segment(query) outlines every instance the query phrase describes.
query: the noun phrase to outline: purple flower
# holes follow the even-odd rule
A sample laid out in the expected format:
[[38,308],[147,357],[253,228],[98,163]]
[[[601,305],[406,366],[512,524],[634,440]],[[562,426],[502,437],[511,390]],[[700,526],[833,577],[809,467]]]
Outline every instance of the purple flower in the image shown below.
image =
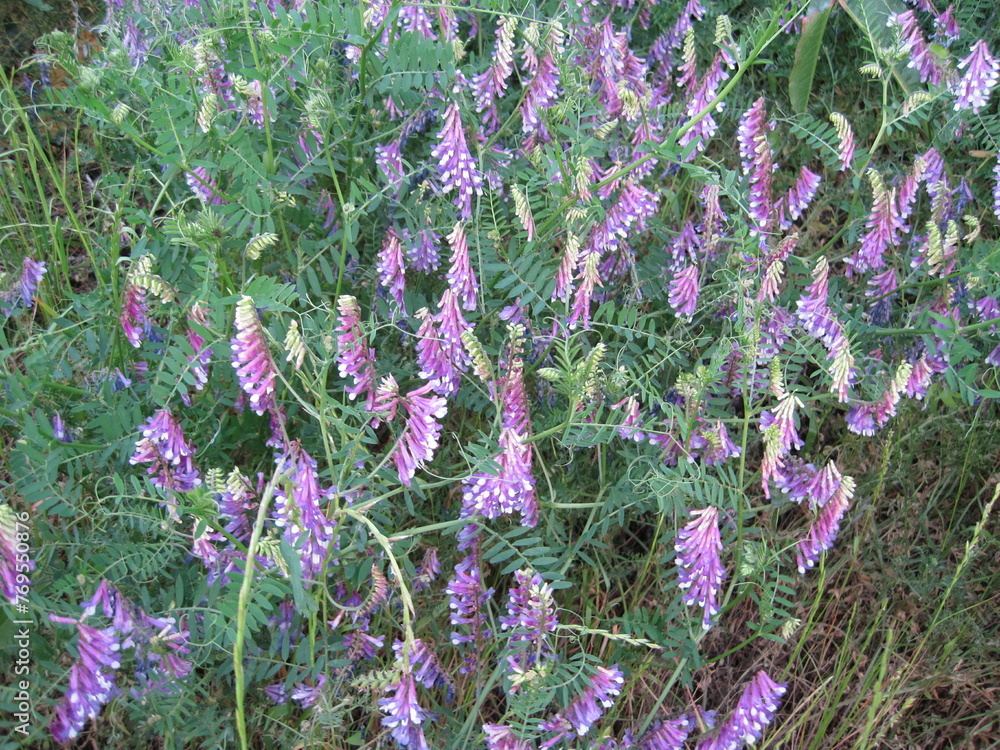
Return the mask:
[[53,415],[51,422],[53,430],[53,436],[62,443],[69,443],[73,442],[74,431],[67,428],[60,414],[58,412]]
[[43,278],[46,272],[46,263],[34,260],[26,255],[23,260],[21,272],[18,283],[17,291],[25,308],[32,305],[37,289]]
[[[797,244],[799,235],[794,231],[779,242],[776,248],[770,250],[770,245],[767,246],[769,250],[766,256],[764,273],[757,299],[759,303],[765,301],[772,302],[777,299],[780,293],[779,285],[781,281],[786,260],[793,252]],[[778,212],[783,218],[784,208],[779,206]],[[779,223],[786,229],[784,218]]]
[[853,433],[864,436],[873,436],[877,430],[875,422],[875,410],[874,405],[860,403],[856,403],[851,405],[845,417],[848,429]]
[[[200,334],[196,332],[194,328],[189,326],[187,333],[188,341],[194,352],[188,359],[191,364],[191,372],[194,377],[196,390],[202,390],[208,381],[208,375],[207,366],[211,360],[212,352],[210,348],[205,347],[205,341]],[[191,323],[204,327],[207,323],[207,310],[203,304],[199,302],[192,306],[188,317]]]
[[406,650],[406,643],[397,640],[393,645],[397,668],[403,668],[403,651],[407,651],[408,668],[417,683],[429,689],[441,686],[452,687],[452,680],[444,669],[431,646],[417,637],[412,643],[410,648]]
[[138,68],[145,64],[148,56],[149,44],[141,30],[139,29],[134,16],[130,14],[126,18],[124,24],[124,30],[122,41],[128,56],[133,65]]
[[420,271],[428,273],[438,268],[440,264],[439,251],[437,243],[440,238],[429,226],[417,233],[417,241],[410,249],[409,257],[414,269]]
[[462,341],[462,334],[473,329],[463,316],[458,296],[451,288],[446,288],[442,294],[439,304],[439,310],[436,316],[435,320],[440,338],[443,355],[451,364],[454,369],[459,372],[465,372],[471,360]]
[[195,167],[186,175],[186,181],[189,187],[205,206],[215,206],[222,205],[226,202],[217,192],[218,188],[214,179],[208,175],[206,167]]
[[290,694],[283,681],[270,685],[266,686],[262,689],[274,705],[282,705],[288,702]]
[[[807,167],[802,166],[799,177],[794,185],[790,188],[788,193],[779,202],[777,212],[780,218],[779,225],[782,229],[788,229],[794,221],[798,220],[812,201],[818,189],[821,180],[820,176],[810,171]],[[787,209],[788,219],[784,214]]]
[[284,528],[284,535],[291,546],[299,551],[302,563],[303,578],[307,580],[320,580],[333,529],[323,510],[329,492],[322,490],[319,485],[316,462],[301,446],[297,440],[292,442],[285,454],[277,460],[292,484],[290,494],[284,490],[276,493],[275,517],[277,526]]
[[336,329],[338,333],[338,371],[341,378],[352,377],[353,383],[345,389],[350,400],[354,400],[361,393],[366,393],[366,405],[369,410],[374,405],[375,391],[375,379],[376,375],[374,367],[375,350],[367,345],[361,322],[360,311],[355,297],[343,294],[338,301],[338,325]]
[[692,264],[675,274],[669,285],[670,290],[668,298],[668,302],[678,315],[690,319],[696,308],[699,292],[699,285],[698,281],[699,269],[697,265]]
[[[180,492],[186,492],[201,484],[200,474],[193,464],[194,450],[186,441],[180,426],[167,409],[161,409],[154,414],[142,428],[142,437],[137,443],[135,452],[128,462],[133,465],[144,463],[152,464],[147,470],[155,486]],[[180,520],[172,503],[168,509],[172,518]]]
[[567,320],[567,326],[572,329],[582,322],[583,328],[589,328],[590,320],[590,311],[591,301],[595,286],[603,287],[598,268],[600,257],[598,253],[592,251],[582,262],[578,262],[577,267],[581,269],[577,277],[580,282],[576,295],[573,302],[570,315]]
[[939,15],[935,19],[935,27],[937,36],[944,39],[945,46],[957,40],[960,36],[960,29],[953,15],[954,5],[949,5],[945,12]]
[[[7,503],[0,504],[0,595],[12,603],[19,601],[19,586],[27,584],[26,570],[19,572],[19,567],[23,567],[23,560],[19,565],[18,543],[19,529],[23,528],[22,535],[27,528],[17,520],[17,516],[13,510]],[[29,570],[34,570],[34,561],[30,559],[27,563]]]
[[491,634],[486,627],[486,616],[483,609],[494,592],[493,588],[484,591],[482,583],[480,568],[477,561],[475,551],[455,566],[454,573],[445,590],[449,597],[450,623],[454,626],[468,626],[470,634],[453,631],[451,635],[451,642],[456,645],[463,643],[474,643],[481,639],[489,638]]
[[766,120],[765,100],[762,96],[741,117],[737,135],[744,174],[749,176],[749,206],[752,223],[751,234],[766,234],[771,230],[773,201],[772,190],[772,175],[774,168],[772,153],[768,141],[767,134],[774,126]]
[[433,158],[438,160],[440,174],[446,193],[457,188],[457,193],[454,203],[460,210],[461,219],[469,220],[472,214],[471,208],[472,194],[482,195],[482,177],[469,151],[462,125],[457,103],[452,102],[446,111],[444,127],[438,136],[441,141],[431,152]]
[[127,339],[134,348],[140,348],[147,324],[146,314],[148,310],[145,290],[137,284],[127,282],[124,290],[120,322],[125,333]]
[[140,690],[133,689],[133,695],[142,695],[154,690],[165,693],[176,693],[179,689],[177,682],[188,675],[192,669],[192,663],[184,657],[189,653],[189,630],[179,629],[174,618],[159,618],[153,617],[140,610],[133,638],[135,649],[139,681],[142,686]]
[[564,738],[575,734],[580,737],[584,736],[603,714],[605,709],[612,706],[624,683],[624,674],[616,664],[609,668],[598,667],[595,674],[586,688],[566,709],[538,726],[542,731],[555,732],[555,736],[541,744],[541,749],[550,748]]
[[874,199],[871,213],[867,223],[868,232],[861,238],[861,245],[852,257],[847,259],[848,275],[885,268],[883,255],[888,248],[898,243],[900,230],[905,229],[905,223],[897,212],[896,191],[887,187],[879,174],[873,169],[869,169],[867,173],[872,185]]
[[909,10],[889,17],[889,25],[898,27],[901,40],[901,51],[909,57],[908,67],[918,71],[921,82],[929,82],[935,86],[939,85],[944,77],[946,72],[939,58],[926,40],[913,11]]
[[849,169],[851,165],[855,151],[855,143],[853,130],[845,116],[838,112],[835,112],[830,115],[830,119],[836,128],[838,134],[839,144],[838,153],[841,165],[840,172]]
[[829,265],[826,257],[822,256],[818,261],[813,271],[813,282],[803,293],[797,302],[798,308],[797,317],[800,323],[809,335],[822,340],[828,347],[835,340],[839,325],[827,304],[829,289],[828,285],[829,277]]
[[[724,56],[719,52],[703,77],[695,86],[685,108],[685,117],[689,123],[717,97],[719,86],[730,76],[724,67]],[[718,129],[718,124],[710,112],[683,135],[678,142],[682,148],[696,141],[696,152],[692,152],[691,159],[695,153],[704,151],[708,142]],[[724,103],[720,101],[715,107],[716,112],[722,110]]]
[[461,372],[455,365],[438,332],[435,318],[425,307],[415,313],[421,322],[416,334],[417,340],[416,346],[417,362],[420,369],[417,375],[429,381],[436,392],[443,396],[450,397],[456,395],[459,389]]
[[709,506],[703,509],[690,511],[692,520],[678,532],[676,545],[679,587],[684,592],[683,600],[688,606],[697,605],[703,608],[702,628],[707,631],[712,625],[712,617],[718,613],[717,596],[726,575],[719,556],[722,548],[718,524],[718,512],[716,508]]
[[433,389],[430,383],[408,393],[401,401],[407,416],[406,424],[393,452],[392,458],[396,465],[401,483],[409,486],[416,471],[432,459],[437,448],[442,427],[438,421],[445,416],[447,409],[446,401],[443,397],[426,395]]
[[762,736],[764,728],[772,721],[787,687],[785,683],[775,683],[762,669],[754,677],[745,689],[733,714],[708,741],[716,744],[699,744],[699,750],[704,747],[721,748],[740,748],[744,743],[753,744]]
[[694,723],[688,716],[682,715],[676,719],[656,722],[650,727],[642,737],[637,746],[637,750],[681,750],[685,741],[690,733]]
[[67,743],[78,736],[88,720],[97,716],[104,705],[119,693],[114,681],[113,671],[120,667],[119,652],[121,645],[113,627],[100,629],[85,624],[86,615],[81,620],[49,614],[49,618],[52,622],[75,625],[78,633],[77,647],[79,656],[71,667],[68,688],[56,708],[55,716],[50,724],[50,729],[56,742]]
[[700,247],[705,259],[710,262],[715,259],[717,249],[721,240],[725,222],[727,218],[720,205],[720,185],[705,185],[700,195],[700,199],[704,209],[701,233]]
[[376,159],[376,164],[389,185],[394,189],[396,194],[403,183],[404,173],[400,150],[401,146],[399,140],[394,140],[385,145],[379,145],[375,147]]
[[623,409],[624,418],[621,424],[618,428],[618,433],[623,439],[641,442],[646,439],[646,434],[641,431],[642,423],[639,403],[635,396],[630,396],[610,407],[615,410]]
[[558,97],[560,73],[552,52],[547,52],[539,61],[534,76],[526,85],[521,105],[522,129],[525,134],[531,137],[530,143],[534,143],[536,139],[546,141],[549,137],[548,132],[541,120],[541,112],[553,105]]
[[232,362],[241,386],[249,398],[251,408],[256,414],[261,415],[274,406],[274,394],[277,372],[261,324],[255,309],[253,300],[246,295],[236,305],[234,323],[237,335],[231,340]]
[[972,48],[969,56],[959,63],[958,69],[967,70],[962,78],[953,89],[956,94],[954,110],[970,109],[977,114],[986,105],[992,90],[1000,79],[1000,61],[993,57],[984,41],[979,39]]
[[997,163],[994,168],[993,201],[993,208],[994,214],[1000,221],[1000,154],[998,154]]
[[501,432],[500,441],[501,453],[495,459],[500,471],[493,473],[485,472],[474,474],[463,481],[463,502],[462,517],[480,515],[491,519],[518,511],[522,517],[522,525],[533,526],[537,523],[537,506],[534,482],[531,472],[532,446],[524,443],[520,434],[512,428],[504,428]]
[[476,306],[478,287],[478,283],[471,266],[466,238],[462,222],[456,222],[453,231],[447,237],[452,249],[451,266],[446,276],[450,287],[461,300],[463,309],[469,311],[474,310]]
[[488,724],[484,724],[483,728],[486,738],[486,742],[487,750],[535,750],[534,744],[527,740],[519,739],[511,728],[506,725]]
[[382,725],[389,728],[393,737],[401,747],[416,750],[429,750],[424,736],[422,724],[429,718],[429,714],[417,704],[416,685],[413,674],[402,672],[398,681],[390,685],[387,692],[392,694],[390,697],[379,699],[379,707],[387,715],[382,718]]
[[547,640],[547,633],[555,632],[558,622],[555,612],[555,606],[552,587],[543,581],[541,575],[529,569],[517,570],[514,575],[517,585],[510,589],[506,615],[499,618],[503,629],[513,631],[510,639],[512,643],[522,642],[528,644],[521,656],[520,662],[522,666],[533,665],[536,655],[546,658],[552,655],[552,649]]
[[405,271],[404,256],[401,241],[397,232],[391,228],[387,231],[384,244],[378,255],[376,269],[379,276],[379,285],[388,289],[401,314],[406,315],[403,295],[405,288]]
[[291,694],[291,698],[299,702],[302,708],[306,709],[314,706],[322,694],[327,678],[326,674],[320,674],[318,678],[316,686],[311,686],[304,682],[297,684]]
[[473,77],[473,86],[477,112],[483,112],[483,125],[492,133],[499,125],[499,118],[496,101],[507,89],[507,80],[513,72],[514,66],[513,52],[514,48],[514,37],[518,22],[516,16],[502,16],[498,24],[496,45],[493,64],[484,72]]
[[855,482],[851,476],[843,476],[835,491],[823,506],[805,538],[796,543],[796,556],[798,569],[801,574],[805,574],[806,570],[814,566],[822,552],[832,547],[839,531],[840,522],[849,507],[854,494]]
[[926,394],[928,390],[930,379],[934,372],[930,362],[925,351],[913,365],[910,375],[902,391],[907,397],[922,400]]
[[700,432],[706,443],[702,455],[705,464],[711,466],[720,465],[724,463],[730,458],[738,457],[741,453],[741,448],[732,441],[725,425],[722,421],[716,421],[714,427],[705,426]]
[[441,571],[437,548],[433,547],[428,547],[425,551],[423,559],[412,582],[412,591],[418,592],[428,588],[432,582],[436,580]]

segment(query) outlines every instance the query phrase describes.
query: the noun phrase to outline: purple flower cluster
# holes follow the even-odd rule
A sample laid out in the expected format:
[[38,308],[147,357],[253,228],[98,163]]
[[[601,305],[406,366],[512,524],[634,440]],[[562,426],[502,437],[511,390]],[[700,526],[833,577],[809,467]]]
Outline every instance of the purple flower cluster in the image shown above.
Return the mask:
[[[193,355],[188,358],[191,365],[191,372],[195,380],[195,389],[199,391],[203,390],[208,381],[208,373],[207,366],[210,362],[213,353],[211,349],[205,346],[205,339],[195,330],[194,326],[189,326],[187,333],[188,341],[193,351]],[[203,304],[199,302],[192,306],[189,315],[190,323],[203,327],[207,326],[207,310]]]
[[387,691],[392,696],[379,699],[379,708],[387,715],[382,718],[382,725],[390,729],[392,736],[401,747],[411,750],[429,750],[423,731],[423,724],[432,716],[418,704],[416,693],[416,682],[412,673],[400,672],[398,680],[390,685]]
[[438,136],[441,141],[431,152],[434,159],[438,160],[440,176],[446,193],[454,189],[458,192],[453,203],[459,208],[461,219],[468,220],[472,214],[472,195],[482,195],[482,176],[469,151],[457,103],[452,102],[447,108],[444,127]]
[[235,322],[236,336],[231,340],[232,362],[241,386],[249,398],[251,409],[260,416],[275,405],[274,394],[277,371],[261,324],[252,299],[246,295],[236,305]]
[[442,427],[439,421],[447,412],[447,402],[443,397],[429,394],[432,390],[432,384],[428,383],[409,393],[399,400],[407,416],[405,427],[392,453],[392,458],[398,470],[400,481],[410,487],[415,472],[431,460],[438,447]]
[[[128,462],[133,465],[144,463],[151,464],[147,470],[155,486],[178,492],[186,492],[201,484],[201,477],[193,462],[194,449],[185,440],[182,429],[169,410],[161,409],[152,416],[141,429],[142,437],[136,442],[136,451]],[[170,502],[168,509],[172,518],[179,521],[174,504]]]
[[341,378],[351,377],[353,382],[345,389],[350,400],[354,400],[359,394],[366,393],[366,408],[371,409],[374,403],[376,374],[374,366],[375,350],[368,346],[362,327],[360,309],[354,296],[342,295],[338,301],[338,324],[336,330],[338,334],[337,344],[338,350],[338,371]]
[[496,47],[492,65],[484,72],[473,77],[473,86],[477,111],[483,113],[483,124],[489,133],[499,128],[499,115],[496,101],[507,90],[507,82],[514,69],[514,36],[518,22],[516,16],[502,16],[498,22]]
[[717,597],[726,574],[720,559],[722,548],[718,523],[718,512],[716,508],[709,506],[703,509],[689,512],[692,520],[678,532],[676,545],[679,587],[684,593],[683,600],[688,606],[696,605],[703,608],[702,628],[707,631],[712,626],[712,617],[718,613]]
[[[49,614],[50,621],[76,626],[78,658],[71,667],[68,688],[57,706],[50,728],[57,743],[67,743],[78,736],[88,720],[97,716],[104,704],[120,693],[114,682],[113,671],[121,667],[120,652],[130,648],[135,650],[137,680],[143,688],[132,692],[138,696],[150,691],[173,692],[176,688],[176,682],[191,672],[191,663],[183,657],[188,653],[188,631],[178,630],[173,619],[151,617],[134,605],[106,580],[102,580],[92,598],[81,604],[84,614],[78,619]],[[86,624],[86,620],[96,614],[99,608],[104,618],[111,618],[112,626],[102,629]]]
[[119,652],[121,648],[121,643],[114,627],[100,629],[83,623],[86,617],[79,620],[50,614],[48,619],[57,623],[75,625],[78,633],[77,648],[80,656],[71,667],[68,688],[57,706],[55,716],[50,725],[54,739],[61,743],[67,743],[77,737],[88,720],[96,717],[104,705],[119,693],[112,672],[120,667]]
[[529,435],[531,425],[523,379],[523,362],[520,354],[522,327],[510,326],[511,344],[507,370],[500,383],[501,415],[500,453],[495,459],[500,471],[477,473],[463,481],[463,501],[462,518],[479,514],[490,519],[519,512],[524,526],[534,526],[537,522],[538,509],[535,494],[535,484],[532,472],[533,450],[531,443],[525,442]]
[[796,544],[796,555],[798,570],[803,574],[817,562],[821,554],[832,547],[839,531],[840,522],[849,507],[855,491],[855,482],[851,476],[841,475],[833,466],[833,473],[825,475],[821,472],[816,478],[823,477],[826,481],[812,483],[809,488],[811,500],[820,507],[818,515],[809,530],[806,537]]
[[478,289],[478,282],[471,265],[463,223],[457,221],[452,232],[447,238],[452,249],[451,266],[446,276],[450,289],[460,298],[462,308],[468,312],[476,309]]
[[379,253],[376,268],[379,278],[379,285],[388,289],[390,295],[395,302],[398,310],[402,316],[406,314],[403,296],[405,288],[405,272],[404,255],[401,240],[397,232],[390,228],[387,232],[383,247]]
[[524,644],[524,649],[515,657],[521,667],[531,666],[540,659],[549,658],[553,652],[547,634],[555,632],[558,624],[552,587],[543,580],[541,575],[529,569],[515,571],[514,577],[517,585],[510,589],[506,615],[499,618],[503,629],[513,631],[510,639],[512,644]]
[[538,725],[542,731],[554,733],[552,737],[541,744],[541,749],[550,748],[565,738],[575,736],[583,737],[601,717],[605,709],[612,706],[624,683],[624,674],[616,664],[609,668],[597,667],[596,672],[583,692],[562,711]]
[[[18,520],[14,511],[7,503],[0,504],[0,596],[13,603],[19,600],[19,587],[25,584],[27,576],[25,574],[34,568],[34,560],[25,560],[24,547],[18,553],[19,541],[19,528],[25,528]],[[20,541],[23,543],[23,535]]]
[[333,532],[332,525],[325,515],[323,507],[329,493],[321,489],[318,479],[316,462],[301,446],[298,441],[294,441],[283,456],[279,457],[278,462],[288,477],[291,484],[291,489],[276,492],[275,518],[277,526],[284,528],[284,534],[290,545],[299,551],[304,580],[321,580],[328,548]]
[[775,168],[767,134],[775,126],[768,122],[765,107],[765,100],[762,96],[741,117],[737,135],[744,174],[749,176],[749,208],[753,234],[768,234],[772,227],[772,174]]
[[36,292],[47,270],[45,262],[41,261],[36,261],[26,255],[22,262],[22,267],[16,286],[8,290],[0,291],[0,310],[9,318],[18,306],[30,307],[33,303]]
[[781,703],[781,699],[788,687],[782,683],[776,683],[762,670],[757,673],[746,687],[734,712],[714,733],[700,742],[697,750],[738,750],[746,744],[753,744],[762,736],[764,729],[773,719]]
[[480,567],[474,551],[455,566],[454,573],[445,590],[449,597],[450,621],[453,626],[469,626],[470,634],[461,633],[457,631],[451,633],[452,644],[473,643],[490,637],[491,631],[485,628],[486,618],[483,608],[494,592],[493,588],[483,589]]
[[959,63],[958,68],[966,71],[954,89],[956,100],[954,106],[954,110],[971,109],[975,114],[985,107],[992,91],[1000,79],[1000,60],[992,56],[984,40],[978,40],[970,51],[970,55]]

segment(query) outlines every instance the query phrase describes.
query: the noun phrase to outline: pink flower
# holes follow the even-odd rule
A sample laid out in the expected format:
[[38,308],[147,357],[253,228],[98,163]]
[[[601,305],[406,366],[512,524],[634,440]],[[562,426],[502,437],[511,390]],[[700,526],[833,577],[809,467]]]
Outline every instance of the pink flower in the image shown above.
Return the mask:
[[399,675],[399,680],[388,687],[387,692],[393,695],[378,700],[379,708],[387,715],[382,718],[382,725],[389,728],[393,737],[400,746],[409,750],[429,750],[424,736],[422,724],[428,719],[429,715],[417,702],[415,681],[412,674],[404,672]]
[[113,627],[101,629],[84,624],[85,616],[78,621],[71,618],[50,614],[49,619],[56,623],[76,625],[78,635],[77,648],[80,656],[71,667],[68,688],[57,706],[55,714],[50,726],[54,739],[60,743],[68,743],[78,736],[88,720],[96,717],[104,705],[119,693],[112,673],[120,667],[119,653],[121,644]]
[[698,281],[699,269],[697,265],[692,264],[687,266],[674,276],[669,285],[670,290],[668,298],[668,302],[678,315],[690,318],[695,311],[699,294],[699,286]]
[[231,341],[233,364],[241,386],[249,398],[251,409],[260,416],[274,405],[274,394],[277,371],[252,299],[244,295],[236,307],[235,318],[236,335]]
[[468,249],[463,223],[458,221],[447,238],[452,248],[451,265],[450,269],[446,275],[450,287],[461,300],[463,309],[468,311],[475,310],[477,301],[478,284],[475,274],[471,267]]
[[[128,462],[132,465],[146,463],[151,464],[147,470],[155,486],[180,492],[186,492],[201,484],[201,477],[193,462],[194,449],[186,440],[179,424],[168,409],[160,409],[141,427],[142,437],[136,442],[136,451]],[[180,520],[172,503],[168,509],[173,519]]]
[[401,314],[406,315],[403,295],[405,288],[405,271],[404,256],[401,241],[397,232],[390,228],[387,232],[383,246],[379,253],[376,267],[379,277],[379,285],[388,289],[391,296]]
[[439,169],[445,192],[456,189],[457,193],[454,203],[460,210],[461,218],[467,220],[472,216],[472,195],[482,195],[482,177],[468,149],[457,104],[452,102],[446,110],[445,124],[438,136],[441,141],[432,151],[432,156],[439,161]]
[[588,733],[594,723],[600,719],[606,708],[613,706],[615,697],[619,695],[624,682],[624,674],[616,664],[609,668],[599,667],[585,690],[563,711],[556,714],[550,719],[538,725],[542,731],[555,732],[555,736],[542,743],[541,748],[550,748],[566,737],[576,736],[581,737]]
[[127,282],[123,294],[120,322],[127,340],[135,349],[140,347],[146,330],[148,306],[146,302],[146,294],[144,289],[137,284]]
[[338,371],[341,378],[352,377],[353,383],[345,389],[350,400],[354,400],[360,393],[366,393],[366,405],[370,410],[374,402],[376,373],[374,367],[375,350],[367,346],[367,342],[361,325],[360,310],[355,297],[343,294],[338,301],[338,324],[336,329],[338,333]]
[[767,134],[774,126],[766,120],[765,100],[762,96],[741,117],[737,135],[744,174],[749,176],[749,205],[752,224],[751,234],[767,234],[771,228],[773,199],[772,192],[772,174],[774,170],[773,156],[768,141]]
[[802,574],[814,566],[822,552],[832,547],[839,531],[840,522],[848,509],[854,494],[855,482],[851,476],[843,476],[833,493],[820,510],[818,516],[805,537],[796,544],[796,554],[798,570]]
[[955,110],[970,109],[976,114],[986,105],[992,90],[1000,79],[1000,61],[993,57],[984,41],[979,39],[972,48],[969,56],[959,63],[958,67],[963,70],[967,69],[965,74],[953,89],[956,93]]
[[438,421],[445,416],[447,409],[446,401],[442,396],[428,396],[433,386],[428,383],[423,386],[407,394],[400,402],[407,416],[406,424],[392,455],[402,483],[409,486],[416,471],[432,459],[438,447],[442,427]]
[[691,510],[690,515],[692,520],[678,532],[676,545],[679,587],[684,592],[683,600],[688,606],[696,605],[703,608],[702,628],[707,631],[712,626],[712,617],[718,613],[717,597],[726,574],[720,559],[722,548],[718,524],[718,512],[716,508],[709,506],[700,510]]

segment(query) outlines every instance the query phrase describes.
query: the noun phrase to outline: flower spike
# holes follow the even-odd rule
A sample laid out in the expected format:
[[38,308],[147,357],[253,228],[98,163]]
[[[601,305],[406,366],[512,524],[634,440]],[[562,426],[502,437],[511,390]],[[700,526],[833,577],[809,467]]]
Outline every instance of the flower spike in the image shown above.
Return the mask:
[[703,608],[703,629],[707,631],[712,626],[712,617],[718,613],[717,596],[726,574],[719,557],[722,547],[718,524],[718,510],[710,506],[703,509],[691,511],[692,520],[678,532],[676,545],[679,587],[686,592],[682,600],[689,606],[696,604]]
[[233,355],[233,364],[241,386],[249,397],[251,408],[256,414],[261,415],[274,406],[274,394],[277,372],[261,324],[256,312],[252,298],[244,295],[236,307],[235,320],[236,336],[230,341]]

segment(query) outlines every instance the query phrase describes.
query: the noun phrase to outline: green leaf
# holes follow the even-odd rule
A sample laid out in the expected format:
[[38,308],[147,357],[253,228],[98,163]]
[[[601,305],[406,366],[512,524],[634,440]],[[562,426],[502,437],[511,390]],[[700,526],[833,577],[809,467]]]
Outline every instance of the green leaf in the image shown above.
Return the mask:
[[833,7],[831,3],[827,8],[804,19],[802,33],[797,46],[793,66],[789,76],[789,94],[792,107],[795,112],[800,114],[806,111],[812,87],[819,54],[821,49],[827,21]]

